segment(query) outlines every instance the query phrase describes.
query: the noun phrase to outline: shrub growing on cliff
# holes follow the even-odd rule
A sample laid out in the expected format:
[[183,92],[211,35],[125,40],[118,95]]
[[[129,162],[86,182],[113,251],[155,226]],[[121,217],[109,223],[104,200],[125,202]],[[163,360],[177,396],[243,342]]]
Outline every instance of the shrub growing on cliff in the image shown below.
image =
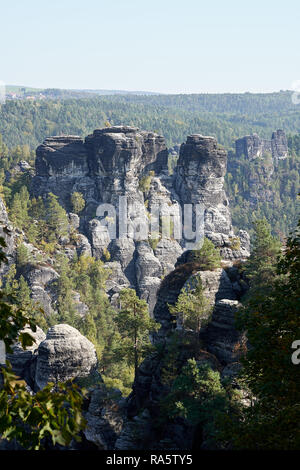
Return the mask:
[[199,265],[199,270],[215,270],[221,266],[221,258],[219,249],[214,246],[213,242],[205,237],[201,248],[197,250],[193,250],[191,256],[193,261]]
[[152,178],[155,174],[154,171],[150,171],[148,175],[143,175],[139,181],[139,189],[143,192],[145,193],[149,191],[152,179]]
[[201,279],[202,278],[198,277],[193,279],[193,282],[186,286],[181,292],[175,305],[169,305],[169,310],[171,314],[178,317],[183,329],[190,329],[199,334],[204,318],[206,318],[210,309],[209,307],[209,303],[204,294]]
[[245,272],[249,280],[252,291],[258,289],[265,293],[266,291],[271,285],[276,275],[276,263],[281,251],[281,245],[278,239],[277,239],[271,235],[271,229],[265,218],[254,222],[254,233],[250,256],[245,266]]
[[68,234],[68,218],[66,212],[60,205],[58,201],[58,197],[50,192],[47,198],[47,212],[46,219],[48,226],[49,231],[48,240],[49,242],[54,241]]
[[[232,396],[221,384],[219,371],[214,371],[207,363],[199,364],[194,358],[190,358],[185,364],[173,382],[170,392],[167,395],[161,402],[161,411],[163,419],[172,420],[179,418],[185,419],[189,425],[197,426],[201,426],[202,439],[205,439],[207,446],[211,443],[214,449],[217,444],[217,423],[219,413],[226,413],[231,406]],[[200,440],[199,445],[202,445]]]
[[76,214],[78,214],[83,210],[85,206],[85,202],[84,198],[82,194],[78,192],[73,192],[71,196],[71,202],[73,210]]

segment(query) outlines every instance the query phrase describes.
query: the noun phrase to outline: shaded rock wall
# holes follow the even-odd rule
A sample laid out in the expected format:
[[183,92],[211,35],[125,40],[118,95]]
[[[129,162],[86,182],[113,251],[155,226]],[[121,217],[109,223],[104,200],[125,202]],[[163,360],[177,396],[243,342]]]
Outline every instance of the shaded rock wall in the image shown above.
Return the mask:
[[250,135],[239,139],[235,142],[236,149],[236,153],[237,157],[241,157],[243,155],[250,160],[260,157],[267,153],[273,154],[272,155],[274,162],[276,162],[280,159],[285,159],[288,154],[288,148],[287,139],[284,130],[278,130],[273,132],[271,140],[265,139],[260,138],[257,134]]

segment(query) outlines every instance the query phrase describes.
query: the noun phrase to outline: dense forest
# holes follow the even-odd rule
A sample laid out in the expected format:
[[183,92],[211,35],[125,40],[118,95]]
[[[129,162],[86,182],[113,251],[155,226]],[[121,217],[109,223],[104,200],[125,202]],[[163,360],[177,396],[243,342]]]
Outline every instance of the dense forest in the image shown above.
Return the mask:
[[0,107],[0,131],[6,144],[11,147],[15,145],[27,144],[33,149],[49,135],[72,134],[84,136],[108,121],[113,125],[119,124],[136,126],[149,131],[156,131],[165,136],[168,147],[181,144],[188,134],[195,133],[215,136],[219,142],[227,148],[232,148],[236,138],[255,132],[268,139],[274,129],[280,128],[291,134],[298,133],[300,128],[300,116],[298,107],[293,104],[290,92],[267,94],[224,94],[176,95],[156,95],[144,96],[126,95],[104,96],[91,99],[79,99],[40,101],[8,101]]
[[228,169],[225,179],[226,183],[226,191],[230,201],[232,218],[235,227],[246,228],[252,235],[252,223],[257,219],[266,218],[272,226],[272,232],[282,239],[296,226],[299,215],[299,201],[297,197],[300,186],[300,162],[299,135],[289,137],[289,157],[283,160],[279,160],[275,165],[270,154],[264,155],[251,161],[245,158],[237,158],[234,152],[229,152]]
[[[173,169],[177,158],[180,144],[185,141],[187,135],[193,133],[212,135],[228,150],[228,172],[226,176],[226,189],[230,201],[234,226],[252,231],[252,223],[255,218],[265,216],[271,225],[273,232],[282,237],[296,226],[299,207],[296,201],[299,188],[300,152],[300,116],[299,109],[292,101],[291,92],[265,94],[217,94],[181,95],[117,95],[75,99],[60,99],[29,101],[24,100],[8,101],[0,107],[0,152],[2,157],[0,166],[4,171],[22,159],[34,163],[34,150],[47,136],[70,134],[85,136],[96,128],[106,125],[130,125],[165,135],[167,145],[172,148],[169,168]],[[268,155],[254,161],[239,159],[235,156],[234,143],[237,138],[256,132],[263,138],[269,138],[276,128],[282,128],[288,135],[289,157],[272,168],[272,163]]]

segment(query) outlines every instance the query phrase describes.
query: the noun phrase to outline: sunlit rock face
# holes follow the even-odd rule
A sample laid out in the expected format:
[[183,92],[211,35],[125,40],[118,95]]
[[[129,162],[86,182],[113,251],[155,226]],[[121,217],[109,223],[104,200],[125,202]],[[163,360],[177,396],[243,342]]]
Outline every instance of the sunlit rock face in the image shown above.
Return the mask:
[[48,382],[62,382],[79,377],[86,377],[90,375],[94,372],[97,365],[97,358],[94,345],[88,340],[76,329],[66,324],[59,324],[50,328],[47,333],[46,339],[39,344],[35,378],[35,384],[38,389],[42,389]]
[[181,206],[185,204],[198,204],[203,207],[204,215],[204,235],[212,241],[216,246],[221,248],[221,254],[224,259],[245,258],[249,256],[250,240],[243,233],[237,249],[232,250],[232,239],[235,237],[232,225],[229,204],[224,188],[224,178],[226,173],[227,163],[227,153],[217,142],[213,137],[195,134],[187,137],[186,143],[181,145],[179,158],[175,172],[175,179],[174,183],[176,191],[180,198]]
[[[219,146],[215,138],[196,134],[187,137],[186,142],[181,146],[179,159],[173,175],[168,174],[168,151],[163,137],[153,132],[142,131],[135,127],[115,126],[96,130],[84,139],[76,136],[50,137],[37,149],[36,174],[32,182],[32,193],[36,196],[52,192],[58,196],[60,202],[68,212],[72,212],[70,196],[74,191],[82,193],[86,204],[76,225],[80,232],[78,240],[77,254],[88,253],[106,262],[105,255],[109,252],[111,267],[120,266],[127,284],[136,289],[141,298],[146,300],[152,313],[156,300],[156,295],[162,279],[174,269],[176,261],[191,241],[185,230],[175,233],[180,222],[184,226],[186,205],[200,205],[203,214],[202,227],[191,226],[192,233],[198,230],[200,239],[204,234],[221,250],[222,258],[229,260],[245,258],[249,255],[249,239],[245,233],[235,237],[232,227],[228,202],[224,189],[224,176],[226,172],[227,152]],[[151,217],[156,206],[172,212],[173,232],[159,236],[157,242],[151,243],[148,233]],[[117,222],[115,236],[108,230],[108,224],[103,226],[104,217],[110,218],[111,214],[96,212],[102,204],[112,204]],[[126,233],[122,237],[119,232],[122,206],[121,199],[126,200]],[[115,296],[120,289],[110,286],[110,297]],[[232,247],[232,238],[239,238],[239,243]],[[147,185],[140,183],[148,177]]]

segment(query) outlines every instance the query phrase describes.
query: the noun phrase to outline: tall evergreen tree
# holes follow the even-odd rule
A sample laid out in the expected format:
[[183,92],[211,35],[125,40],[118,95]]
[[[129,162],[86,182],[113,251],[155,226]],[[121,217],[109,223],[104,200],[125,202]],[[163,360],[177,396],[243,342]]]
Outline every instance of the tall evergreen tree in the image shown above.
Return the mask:
[[169,305],[169,309],[170,313],[179,317],[183,329],[190,329],[199,334],[201,326],[205,318],[207,318],[210,310],[209,303],[204,294],[201,279],[199,276],[193,279],[183,289],[179,296],[175,305]]
[[251,250],[251,254],[245,266],[245,272],[250,282],[251,287],[256,289],[265,290],[275,278],[276,270],[276,263],[281,251],[281,246],[280,241],[271,235],[271,228],[265,218],[264,219],[258,220],[254,222],[254,235]]
[[135,291],[132,289],[123,289],[120,294],[120,304],[121,308],[119,313],[116,318],[116,322],[122,338],[122,343],[119,349],[119,353],[126,358],[129,364],[133,364],[135,369],[135,373],[137,375],[138,367],[142,360],[151,349],[151,345],[149,337],[150,333],[156,331],[160,325],[150,318],[146,301],[138,298]]
[[58,201],[58,197],[52,193],[49,193],[47,200],[47,213],[46,220],[48,225],[49,231],[48,242],[56,241],[61,237],[68,235],[68,218],[66,212],[60,205]]

